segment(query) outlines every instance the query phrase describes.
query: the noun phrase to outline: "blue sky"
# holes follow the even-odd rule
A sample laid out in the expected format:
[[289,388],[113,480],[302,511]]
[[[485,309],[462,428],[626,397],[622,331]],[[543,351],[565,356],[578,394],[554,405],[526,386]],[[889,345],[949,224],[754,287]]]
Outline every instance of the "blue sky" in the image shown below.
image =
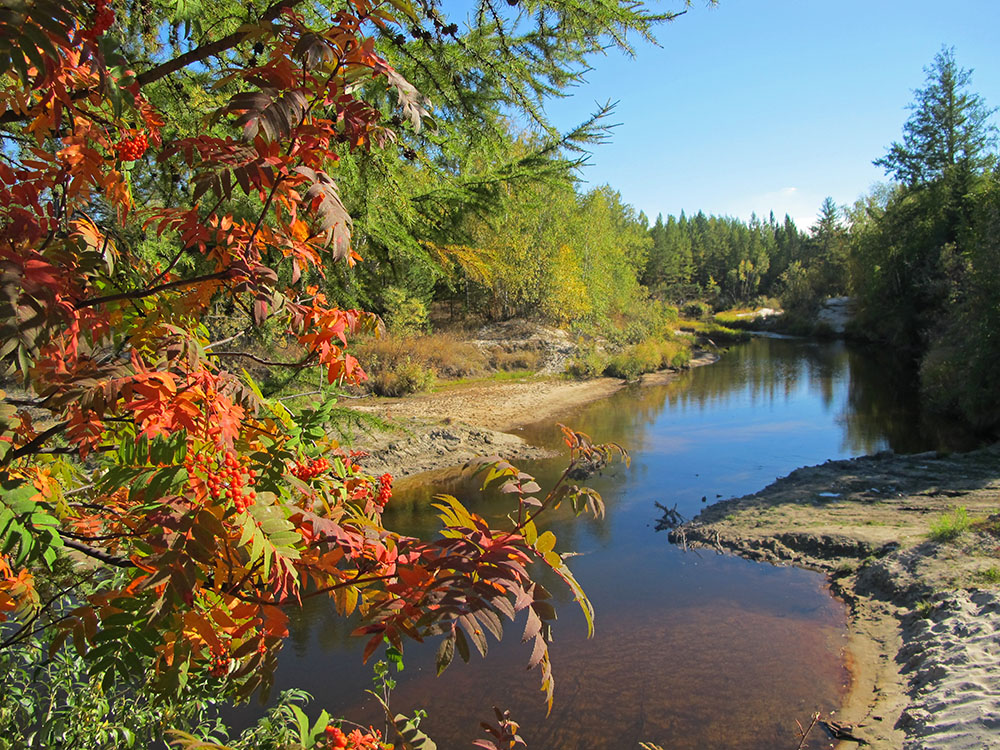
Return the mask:
[[[618,100],[612,143],[596,147],[582,177],[595,186],[606,182],[621,192],[623,198],[653,219],[657,213],[704,212],[748,218],[753,210],[763,217],[772,209],[780,220],[787,211],[803,229],[811,226],[822,201],[828,194],[839,204],[851,203],[884,176],[872,163],[901,132],[915,88],[923,86],[926,67],[943,45],[955,47],[958,65],[974,70],[972,87],[992,106],[1000,105],[1000,0],[835,0],[721,0],[715,8],[696,0],[686,14],[657,31],[660,47],[640,43],[634,60],[615,53],[595,58],[586,84],[547,107],[555,124],[564,128],[583,120],[597,101]],[[650,2],[651,7],[670,11],[682,7],[680,2]]]

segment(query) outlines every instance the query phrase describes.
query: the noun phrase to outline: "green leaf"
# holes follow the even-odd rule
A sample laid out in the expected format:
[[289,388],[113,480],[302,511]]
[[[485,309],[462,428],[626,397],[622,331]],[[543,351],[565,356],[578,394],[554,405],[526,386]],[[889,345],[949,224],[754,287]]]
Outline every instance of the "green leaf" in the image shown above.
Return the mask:
[[457,628],[453,632],[455,636],[456,647],[460,655],[464,662],[468,663],[470,659],[470,651],[468,643],[462,630]]

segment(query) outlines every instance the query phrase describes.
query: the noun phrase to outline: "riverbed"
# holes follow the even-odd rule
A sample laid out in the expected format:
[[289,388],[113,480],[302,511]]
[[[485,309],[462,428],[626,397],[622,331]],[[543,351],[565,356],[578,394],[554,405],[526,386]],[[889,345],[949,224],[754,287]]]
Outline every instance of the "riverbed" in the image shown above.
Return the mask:
[[[555,708],[547,720],[537,675],[523,671],[528,655],[514,631],[483,660],[454,665],[440,678],[432,677],[433,646],[410,648],[392,702],[395,711],[429,710],[424,726],[443,748],[467,746],[495,704],[512,710],[530,747],[619,748],[652,741],[666,748],[727,748],[796,747],[796,720],[806,725],[812,712],[835,713],[851,685],[845,662],[846,611],[828,592],[825,576],[805,570],[778,567],[674,547],[655,527],[661,504],[689,518],[712,501],[751,493],[797,467],[887,449],[912,452],[941,446],[942,434],[926,429],[891,368],[874,365],[869,355],[840,344],[761,338],[733,349],[713,365],[691,370],[667,385],[622,390],[608,398],[561,415],[562,420],[600,440],[625,444],[633,456],[632,468],[616,467],[589,482],[604,495],[609,515],[602,521],[575,519],[565,512],[550,521],[560,547],[581,553],[570,564],[597,608],[597,635],[590,640],[570,598],[552,583],[560,614],[552,650],[556,687]],[[278,685],[304,687],[324,706],[376,720],[374,709],[359,699],[371,672],[357,663],[358,644],[346,638],[347,627],[317,602],[297,621],[278,673]],[[440,472],[411,483],[394,497],[386,525],[415,533],[429,533],[435,524],[427,503],[436,491],[457,494],[485,516],[505,513],[501,498],[477,496],[474,479]],[[549,421],[519,431],[529,443],[557,446],[559,433]],[[543,486],[561,471],[562,458],[525,463]]]

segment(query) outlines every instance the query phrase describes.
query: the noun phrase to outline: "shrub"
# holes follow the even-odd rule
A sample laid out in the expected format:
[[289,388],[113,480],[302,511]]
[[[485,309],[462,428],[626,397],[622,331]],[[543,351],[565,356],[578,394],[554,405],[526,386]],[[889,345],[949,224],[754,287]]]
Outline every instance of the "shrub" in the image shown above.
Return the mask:
[[604,371],[608,376],[632,380],[643,374],[670,367],[685,367],[690,361],[690,351],[682,342],[675,340],[659,340],[652,338],[627,348],[611,357]]
[[812,335],[813,337],[821,339],[832,339],[837,337],[837,334],[831,325],[824,321],[820,321],[813,326]]
[[683,369],[690,366],[691,356],[691,349],[680,342],[670,341],[665,344],[663,356],[663,366],[678,369]]
[[608,365],[608,360],[606,356],[597,351],[595,347],[590,347],[580,351],[578,355],[569,361],[566,370],[569,375],[575,378],[582,379],[596,378],[603,374]]
[[410,338],[406,342],[410,356],[416,361],[433,370],[437,375],[449,378],[471,377],[485,374],[488,368],[488,362],[483,353],[473,345],[452,334],[436,333]]
[[423,336],[403,337],[390,335],[380,338],[371,337],[358,340],[353,349],[362,366],[372,379],[382,372],[399,371],[407,362],[416,364],[434,374],[452,378],[467,377],[483,374],[487,368],[486,359],[476,347],[449,334],[438,333]]
[[401,362],[394,364],[390,369],[383,369],[370,376],[368,386],[372,392],[379,396],[392,397],[397,397],[424,390],[433,385],[435,378],[433,371],[407,357]]
[[427,307],[423,301],[397,286],[389,286],[383,292],[384,315],[388,327],[391,332],[398,335],[411,335],[422,332],[428,328],[428,312]]
[[811,312],[815,309],[819,302],[818,294],[814,286],[814,280],[808,270],[798,261],[793,261],[777,280],[780,290],[780,299],[782,306],[786,311]]
[[518,349],[511,351],[507,351],[501,348],[497,348],[490,353],[490,364],[494,369],[504,371],[537,371],[542,359],[541,353],[537,350],[525,349]]
[[632,349],[612,356],[605,369],[604,374],[610,377],[620,378],[629,381],[636,379],[643,372],[638,358]]
[[965,506],[954,508],[949,512],[942,514],[931,524],[930,537],[933,541],[944,542],[954,540],[970,528],[971,522]]
[[707,303],[700,300],[695,300],[685,303],[681,309],[681,314],[683,318],[694,320],[706,320],[712,315],[712,307]]

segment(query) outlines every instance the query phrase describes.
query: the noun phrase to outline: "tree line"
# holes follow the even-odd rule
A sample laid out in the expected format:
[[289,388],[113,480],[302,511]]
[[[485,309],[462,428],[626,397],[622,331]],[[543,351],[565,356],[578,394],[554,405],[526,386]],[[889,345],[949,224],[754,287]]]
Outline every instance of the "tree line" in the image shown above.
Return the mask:
[[971,87],[972,72],[958,66],[954,49],[943,48],[925,70],[925,85],[916,91],[900,142],[895,142],[873,163],[884,168],[890,181],[846,207],[826,198],[813,225],[803,233],[787,215],[783,221],[706,216],[658,217],[649,231],[652,243],[640,280],[658,297],[675,302],[701,297],[719,308],[750,304],[764,297],[778,297],[787,312],[808,316],[826,298],[847,293],[855,298],[857,315],[849,335],[898,350],[914,362],[925,404],[934,410],[957,414],[980,429],[1000,425],[1000,376],[994,363],[1000,361],[1000,264],[1000,179],[994,111]]

